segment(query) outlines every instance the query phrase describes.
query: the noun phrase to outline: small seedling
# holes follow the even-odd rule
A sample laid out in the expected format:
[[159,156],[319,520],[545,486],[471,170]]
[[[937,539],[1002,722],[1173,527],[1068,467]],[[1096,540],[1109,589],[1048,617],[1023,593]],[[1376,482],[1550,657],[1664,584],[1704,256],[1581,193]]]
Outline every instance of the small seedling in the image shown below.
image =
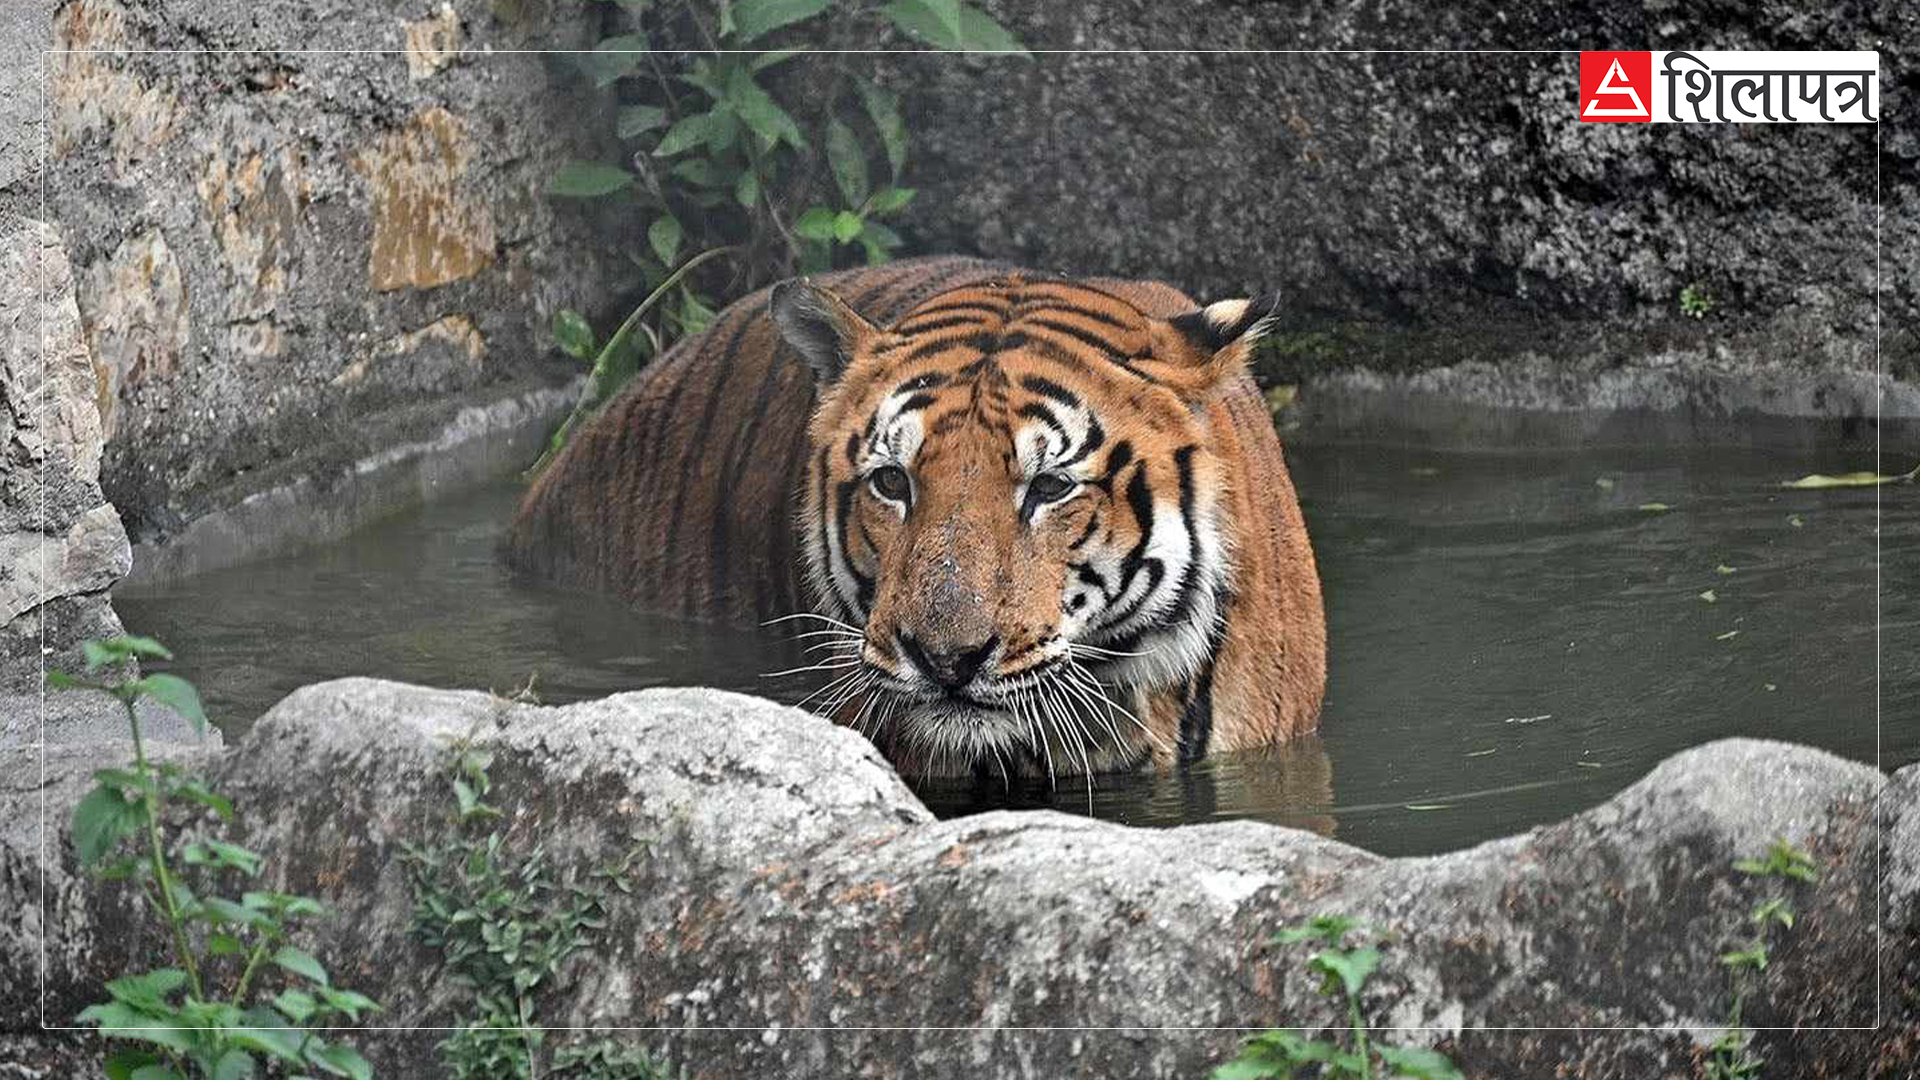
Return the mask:
[[[1765,1061],[1751,1048],[1752,1032],[1743,1025],[1743,1007],[1769,964],[1768,932],[1775,927],[1790,931],[1796,918],[1788,897],[1774,896],[1756,903],[1747,920],[1754,928],[1754,936],[1741,947],[1723,953],[1719,960],[1727,970],[1734,990],[1726,1028],[1709,1048],[1707,1080],[1749,1080],[1758,1076]],[[1818,881],[1813,859],[1784,840],[1777,840],[1762,859],[1739,859],[1733,864],[1735,869],[1747,875],[1804,883]]]
[[1286,945],[1317,943],[1322,947],[1308,958],[1307,969],[1321,977],[1320,994],[1345,999],[1349,1021],[1350,1045],[1309,1037],[1295,1031],[1271,1030],[1247,1039],[1238,1057],[1214,1069],[1210,1080],[1290,1080],[1308,1068],[1318,1068],[1320,1080],[1371,1080],[1375,1077],[1404,1077],[1413,1080],[1462,1080],[1462,1075],[1445,1055],[1428,1048],[1383,1045],[1370,1041],[1360,1001],[1361,991],[1382,960],[1377,941],[1349,949],[1344,944],[1349,933],[1371,938],[1367,930],[1345,916],[1323,915],[1273,935],[1272,943]]
[[583,882],[572,870],[556,875],[543,843],[516,862],[509,859],[499,823],[504,814],[493,802],[492,753],[464,742],[454,748],[447,779],[455,801],[446,839],[431,847],[402,845],[415,897],[412,932],[420,941],[444,954],[452,981],[467,992],[466,1016],[458,1029],[437,1046],[453,1080],[533,1080],[537,1077],[582,1080],[671,1080],[673,1074],[641,1050],[608,1038],[547,1049],[547,1031],[536,1022],[536,993],[554,980],[566,960],[591,945],[605,925],[605,904],[611,891],[630,892],[629,870],[644,848],[636,845],[622,861],[592,871]]
[[[144,1044],[108,1055],[103,1066],[109,1080],[237,1080],[278,1063],[292,1073],[369,1080],[373,1070],[355,1049],[323,1038],[321,1031],[379,1009],[375,1001],[334,985],[320,960],[291,942],[297,920],[324,914],[313,899],[278,892],[246,890],[237,898],[195,892],[221,880],[243,883],[259,876],[262,855],[187,827],[167,845],[169,806],[210,812],[222,824],[236,820],[232,803],[179,765],[148,760],[136,707],[142,698],[152,699],[184,716],[202,736],[208,723],[198,693],[188,681],[164,672],[106,682],[110,671],[128,671],[140,658],[170,660],[171,653],[151,638],[124,636],[82,644],[88,680],[49,672],[50,686],[104,692],[123,703],[135,751],[131,767],[98,770],[97,785],[75,808],[71,831],[80,863],[104,880],[131,882],[141,889],[170,932],[174,964],[109,981],[109,1001],[85,1008],[77,1017],[112,1038]],[[192,883],[176,867],[175,860],[195,869]],[[130,839],[135,852],[108,861]],[[271,979],[282,987],[269,999],[265,984]]]
[[1715,306],[1714,298],[1698,283],[1686,286],[1680,293],[1679,306],[1683,315],[1696,319],[1702,319],[1712,312]]

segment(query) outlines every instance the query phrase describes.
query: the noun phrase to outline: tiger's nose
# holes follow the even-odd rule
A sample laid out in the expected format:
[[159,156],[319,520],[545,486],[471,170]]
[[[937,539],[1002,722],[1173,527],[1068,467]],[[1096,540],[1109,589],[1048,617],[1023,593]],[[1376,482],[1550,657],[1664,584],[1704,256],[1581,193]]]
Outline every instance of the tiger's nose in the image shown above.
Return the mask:
[[919,672],[943,690],[956,691],[969,684],[999,646],[1001,640],[996,634],[977,646],[930,649],[914,635],[902,632],[898,636],[903,653]]

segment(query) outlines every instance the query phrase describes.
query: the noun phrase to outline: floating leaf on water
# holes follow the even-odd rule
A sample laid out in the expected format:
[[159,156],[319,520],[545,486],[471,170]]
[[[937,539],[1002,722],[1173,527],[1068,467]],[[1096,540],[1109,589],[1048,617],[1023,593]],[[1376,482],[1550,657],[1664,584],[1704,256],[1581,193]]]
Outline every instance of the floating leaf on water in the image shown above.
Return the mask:
[[1920,465],[1908,473],[1891,475],[1868,471],[1861,471],[1835,475],[1810,474],[1799,479],[1781,482],[1781,487],[1795,489],[1827,489],[1831,488],[1876,486],[1896,482],[1912,482],[1920,478]]
[[1637,510],[1644,512],[1662,512],[1672,509],[1668,504],[1657,502],[1649,502],[1638,505]]
[[1504,722],[1510,724],[1530,724],[1541,721],[1551,719],[1553,714],[1542,714],[1537,716],[1525,717],[1508,717]]
[[1766,692],[1774,692],[1778,689],[1777,684],[1771,683],[1764,683],[1763,686]]
[[1792,527],[1799,528],[1804,526],[1804,520],[1799,514],[1789,515],[1788,522]]
[[1716,636],[1715,640],[1720,641],[1724,641],[1729,640],[1739,635],[1740,630],[1732,630]]
[[1464,756],[1471,758],[1491,755],[1497,753],[1497,748],[1488,748],[1490,749],[1468,752]]
[[1453,804],[1439,804],[1405,804],[1403,808],[1409,811],[1420,812],[1425,812],[1449,809],[1453,808]]
[[1715,567],[1715,572],[1720,575],[1725,576],[1734,574],[1738,568],[1724,564],[1720,564]]
[[1601,477],[1594,480],[1595,486],[1603,490],[1612,490],[1615,486],[1615,481],[1607,477]]
[[1716,593],[1711,588],[1698,594],[1698,598],[1707,603],[1712,604],[1717,602],[1717,598]]
[[1574,763],[1578,767],[1592,769],[1598,769],[1606,767],[1604,763],[1588,761],[1578,761]]

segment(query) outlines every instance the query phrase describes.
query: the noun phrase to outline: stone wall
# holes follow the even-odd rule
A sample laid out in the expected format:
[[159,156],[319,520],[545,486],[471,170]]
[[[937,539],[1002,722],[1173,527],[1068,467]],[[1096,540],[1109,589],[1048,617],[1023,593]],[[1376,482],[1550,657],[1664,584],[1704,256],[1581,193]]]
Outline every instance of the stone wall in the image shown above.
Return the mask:
[[[908,95],[916,198],[903,229],[915,249],[982,253],[1063,269],[1160,276],[1208,298],[1279,288],[1292,306],[1266,373],[1302,388],[1295,416],[1313,434],[1419,433],[1452,442],[1636,440],[1647,432],[1600,423],[1621,410],[1665,413],[1667,433],[1686,439],[1781,440],[1770,418],[1814,418],[1826,438],[1870,442],[1881,390],[1887,417],[1920,419],[1920,193],[1920,131],[1909,103],[1920,82],[1920,15],[1911,5],[1758,3],[1516,5],[1484,0],[1441,7],[1407,2],[1157,4],[1143,0],[1044,5],[992,0],[984,3],[1032,49],[1548,50],[1534,53],[1041,55],[1032,61],[923,55],[885,59],[886,80]],[[1578,54],[1588,49],[1880,49],[1885,126],[1650,125],[1576,123]],[[1902,381],[1875,387],[1876,165],[1884,192],[1884,368]],[[1704,319],[1682,316],[1678,296],[1691,285],[1713,297]],[[1529,427],[1511,422],[1525,412],[1548,418]]]
[[46,63],[49,210],[71,259],[83,335],[94,361],[105,489],[138,544],[163,544],[196,519],[259,492],[306,481],[321,501],[364,460],[398,444],[429,441],[462,411],[567,382],[580,372],[550,349],[547,324],[558,306],[601,312],[628,282],[590,208],[551,201],[541,190],[563,157],[589,153],[606,128],[606,101],[565,57],[532,52],[592,45],[591,18],[566,3],[407,0],[329,9],[290,0],[132,5],[110,0],[66,0],[41,13],[54,52]]

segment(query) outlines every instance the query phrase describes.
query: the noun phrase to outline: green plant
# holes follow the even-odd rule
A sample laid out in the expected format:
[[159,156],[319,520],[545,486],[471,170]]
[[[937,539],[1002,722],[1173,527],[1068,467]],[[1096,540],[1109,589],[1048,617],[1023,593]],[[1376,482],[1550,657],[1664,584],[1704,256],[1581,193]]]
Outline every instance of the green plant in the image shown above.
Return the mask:
[[[911,141],[898,96],[871,76],[855,71],[844,53],[824,53],[800,75],[783,78],[783,67],[807,49],[766,49],[770,34],[826,18],[825,29],[864,44],[888,25],[940,49],[1026,55],[1018,41],[985,13],[959,0],[898,0],[878,6],[848,1],[830,13],[831,0],[729,0],[714,7],[689,0],[603,0],[591,6],[618,30],[578,59],[588,79],[618,95],[616,137],[635,149],[628,165],[571,160],[551,178],[546,191],[556,197],[617,201],[646,222],[645,243],[628,253],[644,288],[654,293],[629,322],[635,326],[599,350],[584,319],[569,310],[556,315],[553,335],[562,350],[584,361],[597,355],[595,382],[613,389],[675,336],[695,333],[711,323],[721,289],[738,294],[783,277],[861,262],[884,263],[904,242],[890,224],[916,197],[905,181]],[[727,253],[727,267],[692,277],[686,252]],[[703,51],[653,50],[654,41],[697,41]],[[581,402],[589,412],[607,395]]]
[[[1742,947],[1724,952],[1719,960],[1728,971],[1733,993],[1727,1026],[1711,1046],[1706,1073],[1708,1080],[1748,1080],[1759,1075],[1765,1061],[1752,1048],[1752,1031],[1744,1026],[1742,1016],[1746,1002],[1757,989],[1770,959],[1768,936],[1774,929],[1791,930],[1796,920],[1790,899],[1776,894],[1756,902],[1748,918],[1754,934]],[[1733,868],[1747,875],[1810,884],[1818,881],[1814,860],[1784,840],[1776,840],[1763,859],[1738,859]]]
[[[1346,917],[1322,915],[1312,918],[1307,924],[1281,931],[1271,939],[1272,943],[1289,945],[1312,942],[1323,946],[1308,959],[1307,969],[1321,977],[1320,994],[1345,998],[1352,1044],[1348,1046],[1288,1030],[1269,1030],[1246,1040],[1238,1057],[1214,1069],[1211,1080],[1291,1080],[1310,1067],[1324,1080],[1336,1078],[1408,1077],[1414,1080],[1460,1080],[1461,1075],[1446,1056],[1430,1048],[1386,1046],[1370,1040],[1360,1001],[1361,990],[1378,966],[1382,955],[1374,943],[1346,949],[1345,940],[1349,932],[1364,935],[1368,932]],[[1385,1071],[1375,1074],[1375,1062]]]
[[[209,810],[223,823],[235,820],[231,803],[180,765],[149,761],[136,708],[147,697],[181,713],[203,735],[207,720],[197,692],[189,682],[166,672],[108,682],[53,673],[47,679],[55,687],[101,691],[118,699],[126,711],[134,749],[132,767],[102,769],[93,774],[98,784],[75,808],[71,830],[80,862],[104,879],[134,882],[167,924],[175,964],[113,980],[106,985],[110,1000],[87,1008],[77,1017],[109,1037],[147,1044],[109,1055],[104,1065],[111,1080],[233,1080],[254,1076],[257,1062],[279,1062],[301,1075],[317,1073],[363,1080],[373,1073],[357,1050],[322,1038],[319,1030],[343,1018],[352,1024],[379,1006],[359,993],[335,987],[318,959],[290,942],[295,920],[324,913],[310,898],[271,891],[244,891],[237,899],[197,893],[173,861],[195,868],[199,885],[220,877],[244,881],[258,876],[263,856],[186,827],[170,852],[166,837],[169,805]],[[126,673],[141,658],[171,660],[170,652],[150,638],[123,636],[82,644],[87,674]],[[266,964],[279,971],[282,988],[266,1005],[257,1003],[270,976]],[[137,852],[106,862],[130,838]]]
[[1685,286],[1679,295],[1679,306],[1683,315],[1701,320],[1715,308],[1715,302],[1712,296],[1698,283]]
[[464,743],[454,749],[449,781],[456,802],[448,840],[433,848],[405,844],[403,850],[414,892],[413,933],[425,944],[444,953],[453,982],[467,990],[469,1018],[438,1047],[454,1080],[531,1080],[535,1077],[572,1077],[581,1080],[669,1080],[671,1073],[641,1050],[607,1038],[546,1050],[547,1031],[535,1023],[535,996],[570,956],[589,945],[603,925],[608,891],[631,892],[626,874],[642,849],[635,847],[620,863],[591,870],[584,883],[572,869],[556,878],[543,844],[536,844],[524,858],[508,862],[504,832],[481,827],[503,815],[490,801],[492,754]]

